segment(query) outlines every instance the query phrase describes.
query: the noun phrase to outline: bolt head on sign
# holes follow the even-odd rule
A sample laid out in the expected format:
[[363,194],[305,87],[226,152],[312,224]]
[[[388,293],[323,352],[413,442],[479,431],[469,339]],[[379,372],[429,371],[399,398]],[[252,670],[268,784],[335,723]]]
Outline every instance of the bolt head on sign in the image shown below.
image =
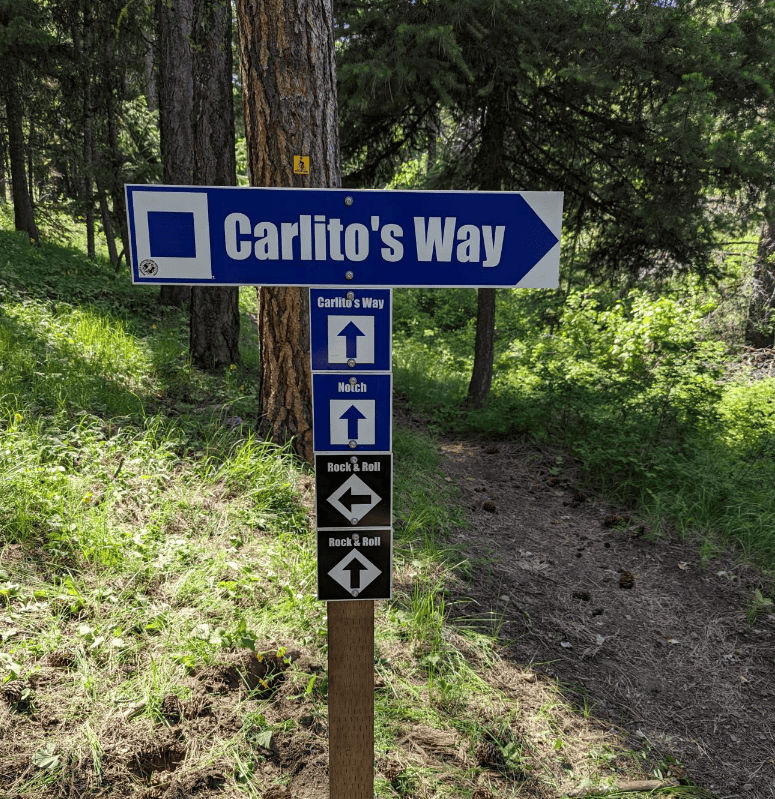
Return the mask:
[[298,174],[309,175],[310,160],[310,156],[305,156],[293,155],[293,170],[294,174]]

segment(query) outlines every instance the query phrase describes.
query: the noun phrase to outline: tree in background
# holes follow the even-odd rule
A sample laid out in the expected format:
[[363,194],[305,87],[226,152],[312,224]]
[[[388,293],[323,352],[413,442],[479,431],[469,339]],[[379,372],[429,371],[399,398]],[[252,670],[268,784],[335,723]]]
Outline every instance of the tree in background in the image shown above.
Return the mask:
[[[156,0],[156,62],[159,68],[156,82],[158,92],[160,152],[163,166],[162,182],[167,185],[187,185],[193,183],[193,60],[190,37],[193,14],[193,0],[177,0],[173,3],[162,0]],[[190,302],[191,290],[189,286],[165,285],[160,287],[159,301],[163,305],[181,307]]]
[[[437,119],[444,121],[434,149],[435,165],[422,182],[432,188],[563,190],[565,195],[564,258],[566,280],[659,279],[687,271],[711,279],[720,276],[720,265],[713,256],[720,233],[745,227],[767,198],[774,159],[773,53],[775,49],[775,5],[754,0],[731,3],[697,0],[666,9],[645,1],[616,4],[603,0],[445,0],[420,5],[390,0],[342,0],[339,11],[343,155],[350,184],[369,186],[385,184],[408,157],[427,153]],[[478,404],[487,385],[487,365],[478,364],[480,377],[472,382],[470,398]],[[492,349],[484,342],[476,357],[491,358]],[[493,183],[492,164],[497,164],[497,181]]]
[[[145,77],[144,60],[147,47],[146,34],[149,24],[145,4],[138,5],[130,16],[122,0],[106,0],[98,4],[83,0],[49,0],[46,7],[50,12],[49,28],[57,43],[52,48],[47,83],[52,89],[47,96],[41,93],[41,84],[37,85],[36,104],[44,130],[36,157],[47,162],[45,188],[48,201],[86,220],[88,253],[93,256],[97,218],[101,222],[111,261],[118,267],[121,257],[126,254],[127,236],[123,183],[158,180],[160,173],[156,139],[156,114],[148,112],[145,96]],[[116,246],[116,233],[120,236],[123,251]]]
[[[339,187],[339,133],[333,36],[333,16],[327,0],[297,0],[268,7],[256,0],[238,0],[237,9],[240,46],[240,61],[250,183],[254,186],[281,187]],[[296,452],[310,463],[313,459],[308,291],[302,288],[260,287],[259,291],[260,389],[261,432],[280,443],[293,436]],[[293,155],[310,156],[309,176],[293,173]]]
[[24,98],[26,94],[25,85],[31,85],[35,75],[43,72],[43,65],[52,42],[51,36],[44,29],[44,13],[40,6],[31,0],[0,0],[0,94],[5,104],[7,123],[8,145],[11,173],[15,229],[26,232],[32,242],[39,244],[39,235],[34,215],[32,199],[28,182],[28,171],[25,164]]
[[775,346],[775,218],[771,217],[765,221],[761,233],[753,275],[753,285],[746,323],[745,338],[748,344],[757,348],[769,348]]
[[[194,0],[191,30],[191,42],[193,54],[193,98],[192,121],[194,184],[236,186],[236,171],[232,82],[232,8],[230,0]],[[200,287],[191,290],[190,321],[190,354],[195,365],[209,371],[217,371],[239,360],[239,287]]]
[[[232,94],[232,18],[230,0],[157,0],[156,8],[160,146],[163,163],[163,183],[170,185],[236,185],[233,99]],[[189,303],[190,355],[195,366],[210,371],[218,371],[239,360],[239,289],[234,287],[161,286],[160,303],[180,307]]]

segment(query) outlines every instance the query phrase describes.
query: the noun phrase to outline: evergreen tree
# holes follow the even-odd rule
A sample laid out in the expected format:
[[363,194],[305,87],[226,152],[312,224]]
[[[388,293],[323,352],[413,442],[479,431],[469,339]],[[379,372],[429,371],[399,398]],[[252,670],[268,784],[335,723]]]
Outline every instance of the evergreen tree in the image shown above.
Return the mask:
[[[193,57],[193,96],[192,123],[194,184],[202,185],[236,185],[236,167],[232,86],[232,10],[230,0],[194,0],[191,33]],[[240,324],[238,287],[198,287],[192,287],[190,311],[190,353],[195,366],[211,371],[218,371],[239,360],[239,338]]]
[[745,227],[771,191],[771,166],[775,158],[773,86],[775,82],[775,4],[769,0],[687,0],[670,9],[643,0],[618,4],[603,0],[433,0],[423,5],[387,0],[342,0],[339,13],[343,159],[347,165],[347,180],[360,185],[382,185],[405,159],[427,149],[437,118],[445,120],[435,166],[424,183],[435,188],[497,188],[505,190],[561,190],[565,192],[564,250],[577,253],[575,265],[589,282],[624,273],[630,280],[688,272],[715,278],[721,266],[712,256],[720,232]]
[[47,83],[58,88],[53,98],[43,98],[46,150],[52,164],[49,195],[86,220],[89,253],[93,255],[95,227],[98,209],[111,260],[118,267],[120,255],[113,232],[118,231],[125,249],[127,238],[123,183],[158,179],[159,164],[155,132],[155,114],[148,113],[145,98],[145,33],[149,23],[145,3],[137,3],[131,16],[122,0],[106,0],[98,4],[85,0],[49,0],[47,7],[51,13],[51,31],[56,36]]
[[[241,56],[240,60],[250,181],[253,186],[295,187],[328,187],[340,185],[338,122],[332,12],[328,0],[302,0],[280,3],[273,14],[266,13],[258,0],[238,0],[237,5]],[[259,292],[259,337],[261,350],[260,423],[263,434],[280,443],[293,437],[296,452],[310,463],[313,459],[308,291],[302,288],[260,287]],[[293,173],[293,155],[307,155],[310,159],[309,176]]]
[[36,74],[42,73],[52,41],[50,34],[44,29],[45,17],[42,8],[32,0],[0,0],[0,93],[5,105],[7,121],[8,145],[12,183],[15,229],[26,232],[32,242],[39,243],[39,234],[35,221],[31,194],[28,182],[28,171],[25,165],[25,111],[24,98],[27,93],[26,86],[32,84]]
[[[193,59],[190,36],[193,13],[193,0],[178,0],[169,3],[164,0],[156,0],[157,45],[159,126],[160,148],[163,167],[162,182],[167,185],[187,185],[193,182]],[[191,287],[174,285],[161,285],[159,299],[162,305],[181,307],[190,302]]]

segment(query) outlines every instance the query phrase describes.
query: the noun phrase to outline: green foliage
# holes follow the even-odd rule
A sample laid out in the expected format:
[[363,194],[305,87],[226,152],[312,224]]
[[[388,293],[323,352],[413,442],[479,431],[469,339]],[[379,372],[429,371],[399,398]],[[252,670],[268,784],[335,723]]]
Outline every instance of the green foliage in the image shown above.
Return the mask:
[[26,61],[40,59],[54,43],[54,37],[45,29],[46,11],[44,6],[31,0],[0,0],[0,60],[17,61]]
[[588,481],[618,501],[637,504],[652,515],[656,529],[696,530],[736,541],[763,562],[775,554],[775,380],[727,376],[728,345],[708,335],[707,315],[715,310],[719,299],[689,282],[672,292],[665,286],[653,293],[641,288],[622,293],[592,288],[563,295],[548,290],[499,291],[495,375],[489,406],[479,411],[467,410],[463,402],[472,353],[472,336],[437,328],[433,308],[424,313],[418,297],[408,301],[397,298],[395,327],[404,333],[395,343],[396,388],[409,396],[412,405],[431,415],[437,429],[487,436],[521,436],[562,446],[582,469]]
[[767,597],[762,594],[761,590],[757,588],[746,609],[746,618],[749,624],[753,625],[761,614],[769,613],[773,607],[773,600]]
[[[19,738],[19,755],[29,767],[15,782],[18,795],[67,790],[76,773],[101,790],[107,786],[100,765],[109,745],[136,746],[138,730],[155,740],[172,720],[162,708],[171,693],[189,714],[205,697],[215,719],[228,707],[237,724],[208,726],[208,740],[192,735],[176,776],[211,774],[214,751],[226,781],[254,794],[275,737],[299,724],[323,731],[329,678],[321,668],[327,651],[325,605],[315,599],[315,537],[298,490],[310,480],[289,452],[259,439],[253,427],[258,360],[255,341],[243,341],[244,362],[220,376],[199,375],[188,363],[185,319],[176,311],[159,309],[155,291],[132,285],[104,260],[83,257],[81,231],[69,230],[72,248],[44,243],[39,253],[21,235],[0,232],[0,608],[8,620],[0,635],[0,683],[14,683],[12,714],[35,710],[34,718],[66,717],[68,723],[48,728],[44,747],[38,734]],[[499,657],[494,639],[448,621],[450,582],[469,578],[471,566],[448,542],[449,533],[467,523],[453,484],[441,473],[439,451],[432,439],[399,428],[394,432],[395,478],[394,598],[377,604],[375,734],[377,754],[391,756],[400,737],[420,724],[457,734],[464,749],[492,736],[510,765],[545,782],[558,727],[571,748],[578,722],[569,713],[560,725],[549,711],[535,720],[540,753],[518,732],[520,708],[487,677]],[[193,674],[220,673],[232,650],[244,649],[284,658],[285,697],[303,714],[269,723],[277,708],[264,707],[279,675],[270,669],[244,699],[191,690]],[[468,337],[470,322],[459,310],[473,293],[451,291],[415,305],[409,292],[396,293],[418,324],[401,323],[401,353],[419,339],[418,353],[434,353],[443,340]],[[449,779],[439,784],[437,771],[412,766],[382,788],[431,785],[441,799],[468,795],[479,768],[449,760]],[[501,307],[509,331],[526,330],[554,306],[551,294],[536,292],[524,307]],[[62,678],[41,688],[32,677],[54,655]],[[439,375],[466,360],[458,354],[451,360],[436,359]],[[425,336],[436,318],[447,320],[438,340]],[[255,293],[241,295],[243,313],[254,311]],[[298,648],[317,665],[303,665],[288,653]],[[132,719],[147,716],[124,725],[105,725],[110,718]],[[584,726],[583,745],[597,732]]]
[[394,291],[394,306],[397,311],[395,315],[394,329],[399,335],[416,333],[419,326],[429,319],[433,321],[433,328],[447,332],[464,330],[472,326],[475,320],[477,307],[476,292],[470,289],[401,289]]
[[610,273],[627,273],[635,279],[685,272],[717,277],[721,263],[712,257],[718,232],[745,228],[771,194],[774,65],[770,55],[775,47],[775,9],[770,3],[697,0],[667,10],[649,2],[611,4],[608,0],[445,0],[413,4],[347,0],[336,14],[343,24],[339,61],[343,156],[350,185],[408,185],[450,188],[561,190],[565,192],[564,246],[575,265],[596,280]]

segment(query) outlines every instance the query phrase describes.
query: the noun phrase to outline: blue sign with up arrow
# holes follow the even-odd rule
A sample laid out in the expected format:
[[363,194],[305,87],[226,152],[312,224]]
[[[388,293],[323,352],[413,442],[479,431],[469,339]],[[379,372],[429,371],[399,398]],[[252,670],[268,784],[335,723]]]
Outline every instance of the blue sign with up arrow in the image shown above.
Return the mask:
[[349,377],[345,374],[315,374],[313,376],[313,444],[315,452],[348,451],[377,451],[386,452],[391,449],[392,404],[391,399],[391,374],[372,374]]
[[310,289],[310,330],[312,371],[351,371],[388,372],[391,368],[391,289]]

